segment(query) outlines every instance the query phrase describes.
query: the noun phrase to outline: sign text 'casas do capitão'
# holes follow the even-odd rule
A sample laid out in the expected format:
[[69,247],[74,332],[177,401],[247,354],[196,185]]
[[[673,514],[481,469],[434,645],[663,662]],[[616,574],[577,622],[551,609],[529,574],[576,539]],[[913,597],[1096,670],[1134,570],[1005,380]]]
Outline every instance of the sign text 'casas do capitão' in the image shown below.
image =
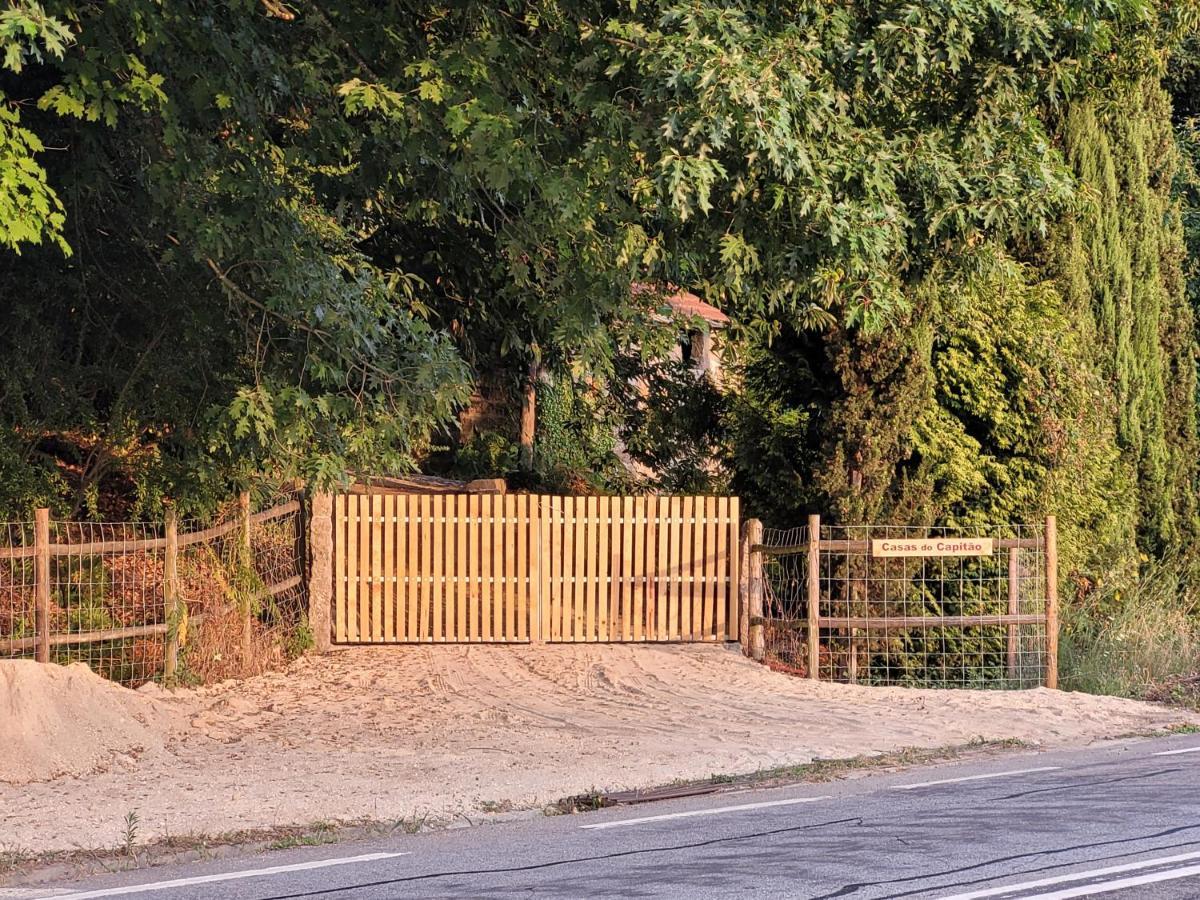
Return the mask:
[[994,540],[990,538],[977,538],[947,537],[945,538],[888,538],[871,540],[871,556],[879,558],[914,557],[946,557],[987,556],[992,554],[994,549]]

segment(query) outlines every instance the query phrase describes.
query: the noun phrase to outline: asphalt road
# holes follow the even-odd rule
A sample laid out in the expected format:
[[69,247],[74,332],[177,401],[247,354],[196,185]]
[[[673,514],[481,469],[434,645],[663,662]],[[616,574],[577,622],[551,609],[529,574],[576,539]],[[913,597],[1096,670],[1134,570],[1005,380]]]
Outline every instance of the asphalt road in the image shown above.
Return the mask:
[[1200,898],[1200,735],[1123,743],[1085,751],[1014,755],[838,782],[723,793],[571,816],[541,817],[495,825],[266,854],[247,859],[148,869],[23,894],[64,900],[115,897],[221,900],[225,898],[578,897],[635,897],[931,898],[1036,898],[1040,900],[1099,895],[1120,899]]

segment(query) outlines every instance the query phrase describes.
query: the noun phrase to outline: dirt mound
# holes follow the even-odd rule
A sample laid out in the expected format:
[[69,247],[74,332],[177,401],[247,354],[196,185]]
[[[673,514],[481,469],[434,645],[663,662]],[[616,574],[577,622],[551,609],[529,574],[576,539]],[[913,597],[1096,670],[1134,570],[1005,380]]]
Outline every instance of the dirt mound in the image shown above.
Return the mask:
[[23,784],[65,776],[77,776],[104,770],[119,758],[135,759],[151,748],[161,749],[175,717],[165,703],[119,686],[96,675],[84,663],[69,666],[45,665],[26,660],[0,660],[0,782]]

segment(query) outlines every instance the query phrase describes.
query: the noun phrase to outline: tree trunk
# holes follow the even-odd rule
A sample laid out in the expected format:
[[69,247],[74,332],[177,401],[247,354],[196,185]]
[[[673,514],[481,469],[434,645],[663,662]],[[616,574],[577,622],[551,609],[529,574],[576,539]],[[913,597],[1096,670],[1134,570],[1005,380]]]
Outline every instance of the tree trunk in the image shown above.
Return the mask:
[[537,385],[541,375],[541,366],[536,362],[531,364],[523,387],[519,436],[519,467],[522,472],[532,473],[534,465],[534,446],[536,427],[536,397]]

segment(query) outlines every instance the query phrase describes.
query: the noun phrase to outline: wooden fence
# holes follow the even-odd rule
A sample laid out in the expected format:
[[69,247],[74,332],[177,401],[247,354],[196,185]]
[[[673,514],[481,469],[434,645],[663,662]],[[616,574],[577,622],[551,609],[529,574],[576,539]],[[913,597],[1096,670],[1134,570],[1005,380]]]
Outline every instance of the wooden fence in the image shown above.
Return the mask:
[[[101,644],[154,637],[165,642],[162,654],[162,675],[174,676],[178,663],[178,625],[186,615],[188,597],[183,596],[179,571],[179,555],[188,548],[235,536],[245,551],[248,565],[255,564],[251,552],[251,526],[301,513],[298,499],[252,514],[248,493],[239,497],[239,515],[215,526],[181,533],[174,509],[167,508],[163,527],[149,523],[99,524],[83,522],[52,522],[48,508],[35,509],[31,543],[0,547],[0,565],[7,566],[2,590],[14,621],[27,603],[33,607],[33,634],[0,638],[0,655],[34,654],[36,661],[50,662],[51,648]],[[110,587],[107,574],[82,575],[83,559],[94,558],[114,559],[138,556],[144,561],[125,586],[134,585],[128,610],[119,604],[113,611],[118,619],[141,619],[137,624],[98,628],[78,627],[78,617],[72,614],[79,603],[98,608],[105,600],[90,594],[103,595]],[[305,587],[299,560],[286,571],[272,573],[261,589],[266,596],[275,597]],[[71,540],[75,537],[97,532],[113,534],[112,540]],[[249,643],[251,609],[247,609],[244,636]],[[128,539],[127,533],[140,534],[150,532],[162,536]],[[53,572],[52,561],[61,559],[65,571]],[[202,622],[203,613],[191,617],[194,625]],[[65,618],[66,626],[59,631],[54,623]],[[28,533],[28,529],[17,525],[17,533]],[[28,570],[27,577],[13,577]]]
[[[901,526],[849,526],[823,530],[819,515],[812,515],[805,527],[781,533],[784,539],[765,542],[762,522],[749,519],[742,537],[744,653],[762,661],[767,654],[763,630],[804,635],[797,669],[813,679],[839,672],[842,680],[870,679],[869,666],[872,655],[883,661],[882,681],[912,673],[890,671],[889,658],[925,656],[922,665],[936,676],[939,665],[962,683],[1029,686],[1030,676],[1052,688],[1057,686],[1058,619],[1056,519],[1051,515],[1039,526],[1013,526],[992,537],[987,530],[930,529]],[[949,631],[1002,634],[994,652],[965,653],[946,638]],[[933,531],[946,543],[975,541],[979,549],[958,553],[929,547]],[[771,559],[782,574],[771,577],[766,561]],[[955,609],[951,614],[930,614],[929,607]],[[910,548],[891,553],[888,542]],[[796,560],[786,571],[778,560]]]
[[[449,495],[345,494],[314,502],[313,529],[330,528],[331,541],[313,532],[313,606],[320,605],[321,584],[332,582],[332,638],[339,643],[669,641],[736,641],[739,630],[737,497],[568,497],[537,495]],[[320,559],[325,551],[331,556],[328,571]]]

